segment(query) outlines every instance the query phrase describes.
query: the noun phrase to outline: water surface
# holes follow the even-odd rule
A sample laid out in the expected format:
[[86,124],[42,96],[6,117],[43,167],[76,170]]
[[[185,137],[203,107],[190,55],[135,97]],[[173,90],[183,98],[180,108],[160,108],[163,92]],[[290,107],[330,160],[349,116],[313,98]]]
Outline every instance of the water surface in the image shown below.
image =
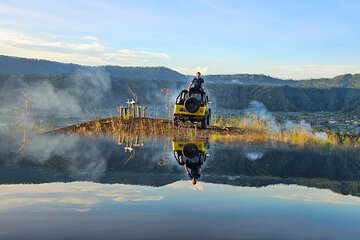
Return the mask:
[[[173,239],[195,238],[200,239],[237,239],[241,238],[280,239],[357,239],[360,233],[358,226],[360,219],[360,149],[345,149],[294,147],[281,144],[251,144],[247,143],[225,144],[198,139],[147,138],[139,136],[120,136],[113,138],[86,138],[77,136],[53,135],[31,136],[24,143],[22,138],[2,133],[0,144],[0,239],[160,239],[164,238]],[[200,173],[194,186],[185,168],[187,161],[197,161],[201,157]]]

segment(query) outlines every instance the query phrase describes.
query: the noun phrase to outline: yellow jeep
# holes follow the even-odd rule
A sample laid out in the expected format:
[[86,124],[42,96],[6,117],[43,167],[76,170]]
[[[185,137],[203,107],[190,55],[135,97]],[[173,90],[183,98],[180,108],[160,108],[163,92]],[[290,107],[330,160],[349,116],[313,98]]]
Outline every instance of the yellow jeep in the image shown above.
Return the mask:
[[206,128],[206,126],[210,125],[211,115],[211,111],[208,96],[205,92],[199,93],[193,93],[189,94],[188,90],[183,90],[178,96],[174,107],[173,116],[174,122],[176,125],[180,121],[184,122],[189,121],[193,123],[196,122],[201,122],[201,128]]
[[174,157],[176,160],[180,165],[184,165],[186,161],[186,159],[193,160],[193,159],[200,160],[205,163],[207,157],[209,156],[208,151],[208,150],[210,146],[208,141],[206,140],[192,141],[183,141],[173,140],[172,144],[173,154],[174,152]]

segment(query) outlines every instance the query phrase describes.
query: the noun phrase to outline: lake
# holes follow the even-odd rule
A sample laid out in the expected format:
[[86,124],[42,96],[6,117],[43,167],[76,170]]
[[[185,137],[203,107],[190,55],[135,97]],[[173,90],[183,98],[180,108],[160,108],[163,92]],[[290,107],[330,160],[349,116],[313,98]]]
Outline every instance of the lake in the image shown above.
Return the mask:
[[[231,144],[211,142],[205,139],[150,138],[142,136],[121,135],[111,138],[107,137],[87,138],[74,135],[31,135],[23,143],[23,137],[2,133],[0,143],[0,239],[160,239],[164,238],[179,239],[189,238],[206,239],[357,239],[360,234],[360,152],[359,148],[300,147],[271,143],[253,144],[240,142]],[[194,177],[197,184],[192,183]]]

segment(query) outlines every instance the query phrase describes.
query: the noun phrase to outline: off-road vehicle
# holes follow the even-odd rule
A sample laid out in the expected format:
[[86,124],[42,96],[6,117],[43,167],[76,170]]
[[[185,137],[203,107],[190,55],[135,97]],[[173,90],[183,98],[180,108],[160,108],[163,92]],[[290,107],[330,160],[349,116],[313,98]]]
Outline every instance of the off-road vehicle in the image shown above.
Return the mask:
[[201,122],[201,128],[206,128],[206,126],[210,125],[211,117],[211,113],[210,104],[208,96],[205,92],[193,93],[190,94],[188,90],[182,90],[176,99],[174,107],[173,115],[174,123],[177,124],[181,121],[181,122],[185,122],[189,121],[193,123],[196,122]]

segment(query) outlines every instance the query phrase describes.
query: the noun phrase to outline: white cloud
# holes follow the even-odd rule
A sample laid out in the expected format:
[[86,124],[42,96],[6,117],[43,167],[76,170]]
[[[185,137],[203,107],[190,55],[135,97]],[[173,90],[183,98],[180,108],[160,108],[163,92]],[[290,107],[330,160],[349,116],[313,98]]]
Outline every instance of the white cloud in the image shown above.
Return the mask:
[[194,67],[176,67],[175,70],[179,72],[184,74],[193,75],[197,72],[201,72],[201,74],[206,74],[208,71],[208,66],[198,66]]
[[306,65],[282,65],[270,66],[271,69],[277,71],[273,74],[277,76],[277,77],[286,78],[302,79],[315,78],[332,77],[343,74],[348,73],[353,73],[360,72],[360,65],[348,64],[349,65],[343,64],[324,64],[320,65],[308,64]]
[[111,59],[125,59],[123,58],[134,59],[145,60],[149,58],[161,58],[165,59],[170,57],[167,54],[163,53],[154,52],[142,51],[137,51],[129,49],[122,49],[111,53],[104,53],[103,55],[108,58]]
[[97,37],[93,36],[84,36],[83,39],[94,41],[99,41],[99,39]]
[[143,64],[155,59],[160,60],[168,59],[170,57],[165,53],[150,51],[127,49],[111,49],[104,44],[101,40],[94,36],[72,37],[52,35],[53,34],[42,34],[43,37],[37,37],[9,30],[0,29],[0,54],[34,58],[42,58],[50,60],[68,62],[89,65],[104,65],[108,64],[113,65],[136,65]]
[[55,53],[58,51],[85,51],[89,50],[94,51],[105,51],[105,46],[100,43],[96,41],[85,42],[71,43],[56,41],[45,40],[40,38],[36,38],[31,36],[15,32],[0,30],[0,44],[2,51],[6,52],[8,48],[21,50],[23,48],[27,50],[35,50],[43,49],[48,51],[52,51]]

